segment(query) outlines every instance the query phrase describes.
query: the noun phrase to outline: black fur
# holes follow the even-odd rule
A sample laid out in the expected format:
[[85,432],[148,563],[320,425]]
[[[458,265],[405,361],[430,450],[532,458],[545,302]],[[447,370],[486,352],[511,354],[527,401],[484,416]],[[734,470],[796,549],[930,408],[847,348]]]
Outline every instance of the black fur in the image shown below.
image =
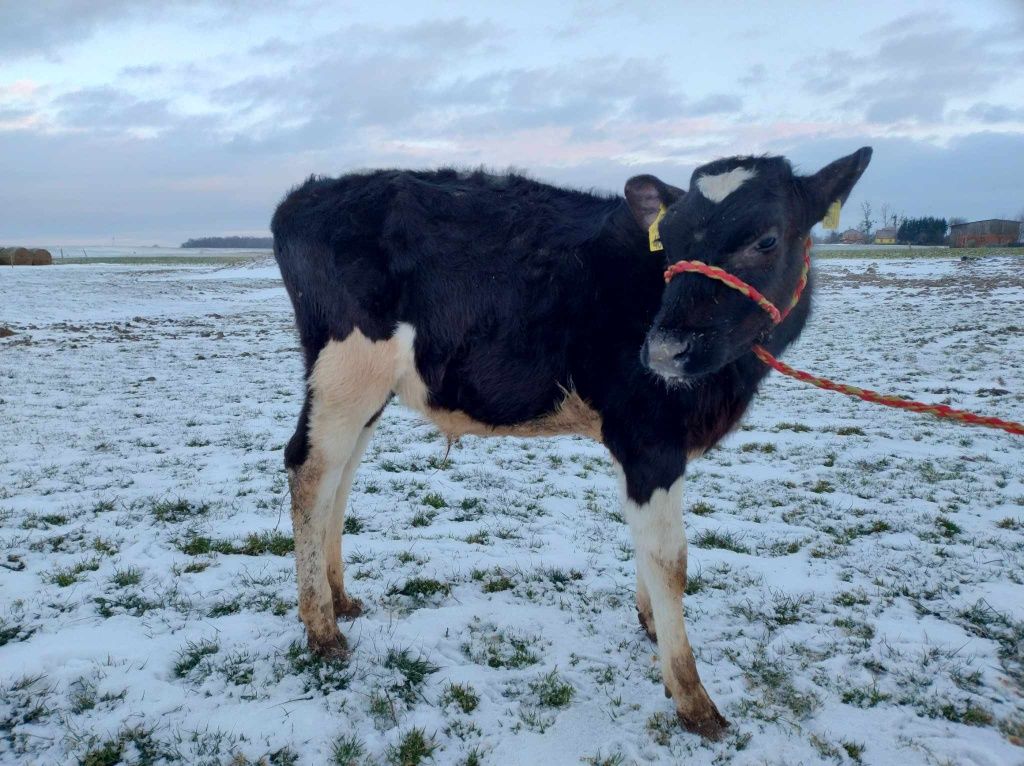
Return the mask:
[[[553,412],[568,390],[576,390],[602,417],[604,443],[623,466],[630,498],[644,504],[656,489],[669,487],[685,470],[687,452],[712,446],[733,427],[748,405],[767,369],[748,351],[751,341],[762,335],[773,352],[779,352],[798,335],[807,316],[810,293],[786,322],[770,333],[760,309],[706,278],[686,274],[666,289],[661,275],[667,263],[696,256],[722,265],[770,226],[780,230],[780,250],[762,263],[745,260],[735,271],[782,304],[792,291],[799,270],[800,244],[811,226],[840,188],[819,189],[815,177],[799,179],[779,157],[720,161],[755,166],[759,176],[718,206],[647,176],[633,179],[671,206],[661,229],[665,252],[649,251],[647,233],[626,200],[553,187],[519,176],[443,170],[430,172],[380,171],[332,179],[312,178],[285,197],[272,220],[275,254],[294,307],[308,372],[328,339],[343,339],[356,327],[373,340],[389,338],[400,321],[416,327],[416,364],[436,407],[460,410],[492,426],[522,423]],[[667,379],[649,369],[640,354],[652,332],[663,338],[713,325],[716,349],[697,374]],[[307,401],[285,459],[291,467],[300,465],[306,455]],[[861,173],[850,171],[842,177],[850,188]],[[702,247],[693,247],[693,233],[702,230]]]

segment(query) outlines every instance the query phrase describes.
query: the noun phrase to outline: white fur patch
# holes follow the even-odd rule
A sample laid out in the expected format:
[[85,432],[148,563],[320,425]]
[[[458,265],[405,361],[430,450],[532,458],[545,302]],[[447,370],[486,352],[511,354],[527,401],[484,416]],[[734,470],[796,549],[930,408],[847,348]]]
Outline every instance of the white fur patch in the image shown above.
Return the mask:
[[706,175],[698,178],[696,184],[699,191],[703,196],[716,203],[720,203],[739,188],[744,183],[755,176],[757,172],[741,166],[727,172],[715,175]]

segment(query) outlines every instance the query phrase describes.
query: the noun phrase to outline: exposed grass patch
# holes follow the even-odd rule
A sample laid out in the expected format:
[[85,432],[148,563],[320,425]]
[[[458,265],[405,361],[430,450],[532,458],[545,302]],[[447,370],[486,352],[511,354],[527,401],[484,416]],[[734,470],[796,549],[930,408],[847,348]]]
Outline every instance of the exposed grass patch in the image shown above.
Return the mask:
[[467,628],[471,638],[462,644],[462,652],[473,662],[493,668],[519,669],[537,663],[540,659],[534,648],[542,641],[539,637],[499,629],[492,624],[485,624],[475,619]]
[[563,679],[555,669],[540,678],[530,683],[529,688],[534,695],[538,704],[543,707],[564,708],[570,703],[575,693],[574,687]]
[[860,427],[852,426],[846,426],[835,429],[835,433],[838,435],[843,436],[857,435],[864,436],[865,432]]
[[355,735],[344,735],[335,740],[332,746],[331,759],[331,763],[337,766],[357,766],[366,754],[366,749],[361,739]]
[[175,752],[165,744],[160,742],[155,738],[153,730],[142,726],[122,728],[115,737],[93,745],[84,753],[79,762],[80,766],[114,766],[123,763],[130,751],[132,755],[132,762],[140,764],[155,764],[163,762],[180,761]]
[[361,517],[351,512],[346,513],[343,528],[343,534],[361,534],[365,529],[365,525]]
[[256,556],[267,554],[283,556],[294,552],[294,539],[275,530],[261,533],[253,533],[240,543],[226,539],[218,539],[197,535],[192,535],[178,543],[179,550],[189,555],[201,555],[214,553]]
[[400,650],[390,650],[383,664],[384,667],[398,671],[403,678],[402,683],[390,686],[390,691],[394,692],[404,701],[410,704],[414,703],[419,693],[420,688],[431,674],[438,671],[438,667],[429,662],[426,658],[413,656],[407,648]]
[[142,571],[134,567],[130,567],[122,570],[116,570],[111,578],[111,582],[118,587],[129,587],[140,584],[142,578]]
[[388,595],[402,595],[418,600],[425,600],[438,595],[449,596],[451,590],[450,585],[432,578],[425,578],[415,577],[408,580],[400,586],[392,586],[388,591]]
[[808,432],[812,431],[812,428],[804,424],[797,422],[780,422],[775,426],[775,430],[778,431],[787,430],[799,433]]
[[708,516],[714,513],[716,509],[708,503],[703,501],[699,501],[690,507],[690,513],[699,516]]
[[7,645],[9,643],[16,643],[28,640],[36,631],[37,627],[28,627],[15,620],[13,622],[0,617],[0,647]]
[[173,499],[162,499],[154,501],[150,509],[151,514],[156,521],[167,523],[179,523],[207,515],[211,507],[209,503],[195,503],[185,498],[180,497]]
[[209,656],[216,654],[220,649],[219,644],[215,641],[204,639],[196,643],[189,642],[186,647],[178,652],[178,658],[173,667],[173,675],[178,678],[185,678]]
[[442,698],[442,704],[446,704],[455,703],[465,714],[470,714],[478,707],[480,698],[471,685],[467,684],[463,684],[449,683],[445,688]]
[[97,613],[104,618],[109,618],[117,614],[126,614],[133,617],[139,617],[152,610],[167,606],[155,600],[148,599],[138,592],[126,592],[109,598],[104,596],[94,597],[93,601],[97,606]]
[[420,510],[416,512],[410,521],[410,525],[413,527],[422,527],[429,526],[437,516],[437,512]]
[[325,659],[314,653],[301,643],[297,641],[291,644],[285,654],[286,667],[279,671],[280,675],[299,675],[302,679],[304,693],[317,691],[324,695],[348,688],[352,680],[352,674],[346,661]]
[[426,759],[431,757],[437,749],[437,745],[432,738],[427,736],[423,728],[412,728],[405,734],[397,744],[388,748],[386,754],[387,762],[393,766],[418,766]]
[[946,516],[941,515],[936,518],[935,524],[940,534],[947,539],[951,539],[962,533],[962,528]]
[[794,671],[780,660],[768,657],[766,645],[760,644],[747,651],[730,648],[725,651],[726,655],[740,667],[753,695],[741,701],[739,707],[743,714],[769,722],[800,720],[807,719],[820,705],[820,699],[812,692],[799,689],[794,683]]
[[47,581],[60,587],[68,587],[80,581],[81,576],[86,572],[99,570],[100,562],[98,558],[89,558],[76,563],[68,567],[59,568],[51,571],[46,577]]
[[429,493],[424,496],[422,501],[424,505],[437,510],[447,507],[448,504],[444,497],[437,493]]
[[696,546],[704,548],[714,548],[727,550],[739,553],[750,553],[749,548],[741,542],[738,536],[733,533],[722,530],[704,530],[694,537],[693,542]]

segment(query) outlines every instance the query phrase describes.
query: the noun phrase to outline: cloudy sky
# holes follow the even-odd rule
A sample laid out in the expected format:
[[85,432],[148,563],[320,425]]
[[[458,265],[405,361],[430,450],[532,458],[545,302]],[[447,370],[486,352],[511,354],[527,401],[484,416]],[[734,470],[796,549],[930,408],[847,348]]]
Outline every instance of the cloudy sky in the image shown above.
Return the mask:
[[843,225],[854,225],[862,198],[902,213],[975,218],[1015,215],[1024,208],[1024,1],[865,0],[856,3],[813,0],[758,4],[736,0],[692,2],[518,0],[514,3],[281,0],[224,1],[36,0],[0,4],[0,243],[176,244],[193,235],[266,233],[273,207],[287,189],[310,173],[335,174],[362,167],[455,164],[521,168],[544,180],[617,191],[628,176],[648,171],[684,188],[694,166],[723,155],[771,152],[788,155],[805,173],[866,143],[875,147],[874,161],[844,212]]

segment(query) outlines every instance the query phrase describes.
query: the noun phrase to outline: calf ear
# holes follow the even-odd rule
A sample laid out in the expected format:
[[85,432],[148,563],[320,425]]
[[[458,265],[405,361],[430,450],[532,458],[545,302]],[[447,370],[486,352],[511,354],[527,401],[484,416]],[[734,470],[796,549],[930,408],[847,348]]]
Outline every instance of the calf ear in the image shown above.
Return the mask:
[[800,179],[804,190],[805,222],[808,229],[824,218],[831,204],[837,201],[845,203],[854,186],[869,164],[873,151],[871,147],[863,147],[855,152],[831,163],[813,175]]
[[630,209],[638,223],[645,231],[649,228],[657,216],[662,205],[668,206],[685,194],[683,190],[665,183],[653,175],[640,175],[630,178],[625,184],[625,196]]

